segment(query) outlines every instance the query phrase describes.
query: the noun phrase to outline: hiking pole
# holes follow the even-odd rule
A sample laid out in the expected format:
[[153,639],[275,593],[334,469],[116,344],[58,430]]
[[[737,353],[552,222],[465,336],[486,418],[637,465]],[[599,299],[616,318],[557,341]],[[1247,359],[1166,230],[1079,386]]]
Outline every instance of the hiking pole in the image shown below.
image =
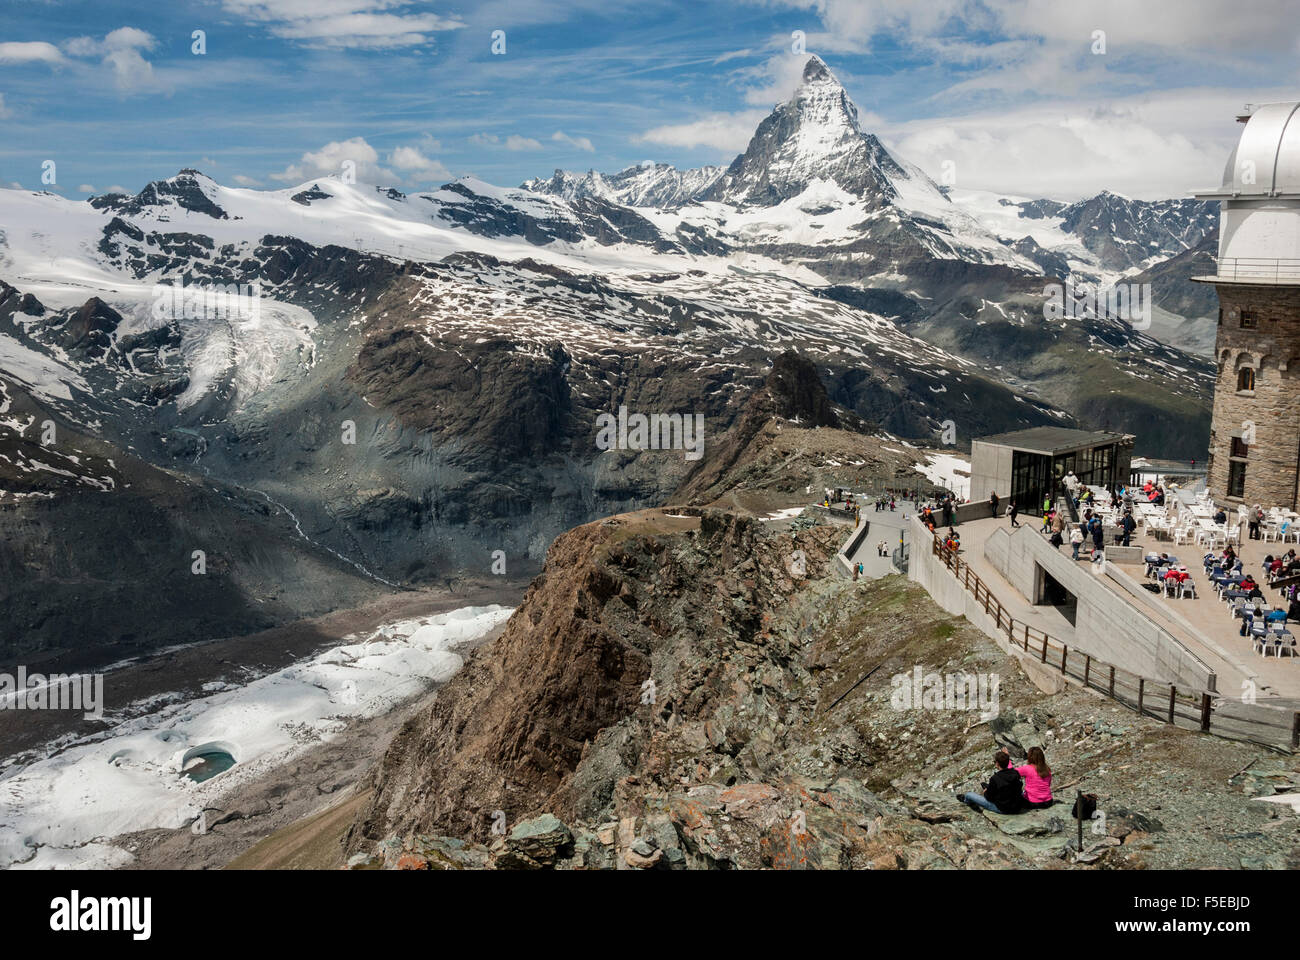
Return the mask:
[[1082,791],[1076,788],[1076,802],[1075,809],[1077,825],[1078,851],[1078,856],[1081,856],[1083,851],[1083,814]]

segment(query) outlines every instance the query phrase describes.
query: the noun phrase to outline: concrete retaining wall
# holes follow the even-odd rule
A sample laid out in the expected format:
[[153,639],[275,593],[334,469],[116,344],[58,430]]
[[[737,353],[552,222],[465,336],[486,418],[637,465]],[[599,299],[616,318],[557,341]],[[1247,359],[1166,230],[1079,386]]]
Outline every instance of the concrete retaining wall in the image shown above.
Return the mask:
[[861,546],[869,531],[871,525],[867,522],[861,522],[844,543],[837,554],[837,560],[842,571],[852,577],[853,565],[852,558]]
[[[954,515],[955,525],[965,522],[989,518],[992,514],[990,505],[986,496],[984,499],[957,506]],[[1005,499],[999,501],[997,516],[1005,516],[1007,507]]]
[[[1022,528],[1015,531],[997,530],[986,543],[985,558],[1025,599],[1035,600],[1039,584],[1039,567],[1078,599],[1073,648],[1142,676],[1198,690],[1214,690],[1214,672],[1176,637],[1157,624],[1141,607],[1127,584],[1132,580],[1114,568],[1104,571],[1098,565],[1075,563],[1066,553],[1059,552],[1033,530]],[[1118,590],[1097,578],[1104,575],[1118,586]]]
[[912,547],[910,552],[908,578],[922,586],[940,608],[953,615],[963,616],[1002,646],[1009,649],[1005,632],[998,629],[994,617],[984,611],[983,607],[933,552],[931,535],[917,517],[909,518]]

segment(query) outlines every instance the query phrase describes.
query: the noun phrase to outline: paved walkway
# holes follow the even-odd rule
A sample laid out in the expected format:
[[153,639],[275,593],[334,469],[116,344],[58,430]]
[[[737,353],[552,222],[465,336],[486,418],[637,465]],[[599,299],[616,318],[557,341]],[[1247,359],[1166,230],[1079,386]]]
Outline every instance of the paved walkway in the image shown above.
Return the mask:
[[[891,557],[892,553],[899,545],[901,535],[906,543],[910,543],[912,539],[908,518],[916,514],[915,505],[899,503],[895,511],[876,511],[871,503],[862,505],[861,522],[868,526],[868,531],[856,553],[849,559],[850,563],[862,563],[864,578],[879,578],[897,572],[893,566]],[[882,539],[886,544],[887,554],[880,557],[877,547]]]
[[[915,510],[910,504],[905,507],[901,504],[896,512],[867,510],[862,515],[862,520],[869,525],[868,534],[864,540],[857,559],[864,563],[864,572],[867,577],[877,578],[897,572],[892,563],[892,553],[900,546],[900,535],[905,543],[911,543],[911,534],[907,518],[914,515]],[[877,544],[883,540],[886,545],[886,556],[877,556]]]

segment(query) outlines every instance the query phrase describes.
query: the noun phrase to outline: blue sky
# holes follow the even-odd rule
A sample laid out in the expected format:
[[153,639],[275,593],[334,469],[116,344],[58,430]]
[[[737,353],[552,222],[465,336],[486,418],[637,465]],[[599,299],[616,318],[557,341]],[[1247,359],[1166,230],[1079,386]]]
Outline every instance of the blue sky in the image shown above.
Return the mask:
[[[1231,116],[1245,102],[1300,98],[1300,0],[927,0],[752,0],[745,2],[499,0],[459,5],[398,0],[183,0],[172,2],[5,1],[0,47],[0,184],[39,188],[42,160],[57,161],[57,189],[70,197],[141,185],[191,165],[230,185],[282,188],[338,169],[341,159],[354,159],[362,179],[422,190],[464,173],[507,186],[563,168],[613,170],[650,159],[688,166],[730,161],[771,106],[791,93],[807,53],[820,54],[850,91],[868,129],[932,174],[952,160],[960,187],[1072,198],[1107,188],[1141,197],[1174,196],[1215,183],[1238,130]],[[192,53],[194,30],[205,31],[206,54]],[[505,54],[492,54],[492,33],[505,31]]]

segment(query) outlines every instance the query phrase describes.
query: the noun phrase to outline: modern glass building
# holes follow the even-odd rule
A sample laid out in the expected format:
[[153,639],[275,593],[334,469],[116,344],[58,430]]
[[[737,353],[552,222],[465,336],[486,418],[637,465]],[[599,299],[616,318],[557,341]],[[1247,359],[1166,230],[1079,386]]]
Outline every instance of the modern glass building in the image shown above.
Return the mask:
[[971,501],[987,500],[995,491],[1004,505],[1014,500],[1024,513],[1040,512],[1045,499],[1054,499],[1061,480],[1071,471],[1082,483],[1109,488],[1129,483],[1134,435],[1050,427],[1036,427],[983,438],[972,442],[971,467]]

